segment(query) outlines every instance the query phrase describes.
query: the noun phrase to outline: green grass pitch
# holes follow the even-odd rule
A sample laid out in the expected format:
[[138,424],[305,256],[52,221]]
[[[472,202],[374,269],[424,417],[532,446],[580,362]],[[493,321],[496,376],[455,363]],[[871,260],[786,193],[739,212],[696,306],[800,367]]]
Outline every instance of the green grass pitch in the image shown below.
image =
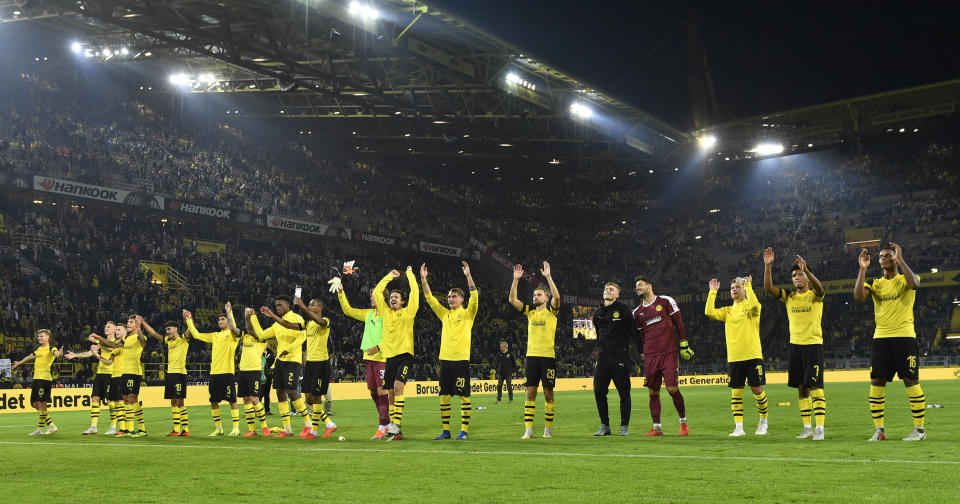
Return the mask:
[[[538,403],[534,440],[521,440],[523,400],[495,405],[493,395],[475,395],[469,442],[431,440],[439,431],[439,401],[431,398],[408,399],[404,415],[404,442],[369,441],[375,430],[376,412],[370,400],[334,401],[334,418],[341,429],[329,440],[208,438],[212,425],[208,407],[190,408],[191,438],[166,438],[171,428],[169,408],[145,409],[150,436],[139,439],[79,435],[89,424],[88,412],[51,412],[60,432],[49,436],[26,436],[36,425],[36,414],[0,414],[0,472],[3,476],[1,502],[277,502],[500,502],[509,503],[597,502],[954,502],[960,497],[960,406],[956,381],[923,382],[928,404],[942,404],[942,409],[927,409],[928,441],[910,443],[900,441],[912,428],[906,395],[899,381],[887,387],[887,442],[867,443],[873,428],[867,405],[868,384],[827,384],[827,441],[795,440],[800,424],[795,391],[781,385],[767,387],[770,401],[770,434],[764,437],[752,435],[758,415],[748,392],[745,403],[745,438],[728,438],[732,425],[727,387],[713,386],[683,388],[692,435],[686,438],[677,437],[677,417],[669,396],[663,391],[663,438],[644,438],[650,426],[646,389],[634,389],[631,436],[593,438],[598,422],[592,391],[558,393],[553,439],[540,438],[543,425],[542,395]],[[619,423],[617,393],[610,389],[612,423]],[[453,399],[452,433],[459,427],[459,402]],[[105,432],[108,414],[103,412],[100,425]],[[224,404],[225,427],[229,430],[229,414]],[[294,417],[293,428],[298,431],[303,421]],[[275,407],[271,425],[280,424]]]

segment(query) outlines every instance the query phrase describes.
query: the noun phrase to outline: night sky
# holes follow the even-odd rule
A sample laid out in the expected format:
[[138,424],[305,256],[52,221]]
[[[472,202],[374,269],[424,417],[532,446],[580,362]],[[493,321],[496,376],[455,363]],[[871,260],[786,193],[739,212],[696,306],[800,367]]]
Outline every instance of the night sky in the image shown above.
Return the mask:
[[[844,2],[791,2],[789,8],[778,2],[707,2],[699,8],[702,20],[702,36],[714,82],[719,122],[960,77],[960,8],[957,3],[916,2],[872,3]],[[684,22],[688,7],[681,2],[591,2],[560,0],[433,0],[431,4],[447,9],[549,63],[680,128],[689,129],[692,125],[688,104],[685,30],[680,30],[650,56],[655,47]]]

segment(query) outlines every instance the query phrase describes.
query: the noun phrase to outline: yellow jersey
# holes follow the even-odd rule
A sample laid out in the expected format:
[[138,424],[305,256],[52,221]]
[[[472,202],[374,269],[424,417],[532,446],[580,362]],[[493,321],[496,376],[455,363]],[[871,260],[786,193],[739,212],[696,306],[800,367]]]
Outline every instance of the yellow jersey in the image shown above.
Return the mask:
[[239,366],[239,371],[262,371],[262,356],[267,345],[266,341],[262,341],[250,334],[243,334],[241,339],[242,345],[241,356]]
[[239,341],[240,337],[234,333],[229,328],[221,331],[206,333],[198,332],[192,318],[186,320],[188,331],[194,339],[212,344],[211,355],[211,363],[210,374],[234,374],[236,348]]
[[[109,354],[112,361],[112,369],[111,378],[118,378],[122,376],[123,372],[123,360],[124,355],[123,351],[123,347],[118,347],[120,348],[111,349]],[[105,355],[104,358],[108,358]]]
[[455,309],[447,308],[441,305],[434,295],[425,295],[428,304],[442,323],[440,354],[438,359],[449,361],[469,361],[470,357],[472,329],[478,310],[477,289],[471,289],[469,298],[465,300],[466,308],[462,306]]
[[410,289],[408,305],[398,310],[392,310],[384,299],[383,293],[387,285],[394,277],[389,274],[385,275],[373,290],[374,300],[383,319],[383,328],[381,349],[385,357],[389,358],[406,353],[414,356],[414,335],[413,330],[415,317],[419,307],[419,289],[412,271],[407,271],[406,274]]
[[143,349],[143,343],[137,333],[127,335],[123,342],[123,370],[122,374],[126,375],[129,374],[143,376],[143,368],[141,364],[141,360]]
[[[97,369],[97,374],[104,374],[113,375],[113,361],[111,364],[107,364],[98,360]],[[100,347],[99,352],[102,358],[109,360],[112,356],[114,351],[113,349],[109,349],[105,347]]]
[[524,306],[523,314],[528,318],[528,339],[526,356],[555,358],[555,338],[557,323],[558,307],[554,307],[551,301],[547,301],[546,309],[538,310],[528,305]]
[[34,380],[43,380],[52,381],[52,375],[51,371],[52,365],[57,356],[54,352],[56,352],[57,348],[48,346],[40,346],[33,353],[35,359],[33,377]]
[[[306,337],[304,321],[302,317],[291,310],[285,313],[281,318],[290,323],[298,325],[301,329],[288,329],[275,322],[265,330],[261,329],[257,316],[251,317],[251,323],[255,336],[261,340],[275,338],[277,342],[277,360],[300,363],[302,362],[302,346]],[[285,356],[281,357],[282,352],[287,352]]]
[[812,289],[808,289],[805,293],[801,294],[795,291],[788,291],[781,288],[779,300],[785,304],[789,323],[790,339],[790,344],[805,345],[823,344],[822,328],[823,296],[817,296]]
[[869,290],[875,307],[875,339],[884,338],[901,337],[916,338],[913,309],[917,292],[909,287],[903,274],[898,274],[891,279],[877,278],[871,283],[865,283],[865,287]]
[[706,301],[705,315],[715,320],[724,322],[727,356],[727,362],[736,362],[755,359],[762,359],[762,351],[759,333],[761,306],[753,290],[751,283],[747,282],[744,286],[746,299],[738,303],[720,308],[715,307],[717,291],[711,290]]
[[171,339],[167,337],[163,338],[167,347],[167,356],[168,360],[166,373],[181,374],[186,374],[185,365],[189,344],[185,337],[182,336],[175,339]]
[[330,330],[330,320],[325,317],[321,317],[326,323],[325,327],[312,320],[307,321],[306,329],[307,361],[314,362],[329,360],[328,347],[328,341]]

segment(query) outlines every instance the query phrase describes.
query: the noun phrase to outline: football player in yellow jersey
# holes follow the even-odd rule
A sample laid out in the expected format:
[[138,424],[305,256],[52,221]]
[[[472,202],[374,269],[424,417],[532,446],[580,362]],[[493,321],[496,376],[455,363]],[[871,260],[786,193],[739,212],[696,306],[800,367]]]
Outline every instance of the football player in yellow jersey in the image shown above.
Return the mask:
[[301,433],[301,438],[308,439],[312,430],[311,414],[298,390],[298,383],[302,368],[302,346],[306,339],[305,323],[302,317],[291,310],[292,305],[289,296],[281,295],[275,298],[274,305],[276,313],[265,306],[260,307],[260,313],[274,320],[274,324],[265,330],[262,329],[253,309],[247,308],[244,315],[255,336],[261,340],[275,338],[277,342],[277,356],[274,365],[274,387],[276,391],[283,429],[276,437],[282,438],[292,436],[292,429],[290,423],[290,411],[289,398],[297,412],[304,420],[304,427]]
[[[239,365],[238,388],[238,393],[243,399],[246,419],[248,426],[248,432],[241,437],[254,437],[258,434],[255,429],[255,419],[259,421],[262,435],[266,437],[271,437],[271,431],[267,423],[264,405],[261,401],[261,379],[264,375],[263,364],[263,356],[269,342],[260,340],[252,334],[252,330],[245,318],[246,331],[241,337],[242,352]],[[265,395],[269,400],[269,392]]]
[[[821,322],[822,318],[824,290],[821,283],[811,271],[803,258],[798,255],[790,271],[795,291],[788,291],[774,286],[772,280],[772,265],[775,260],[775,253],[769,246],[764,253],[764,288],[766,292],[786,305],[790,330],[788,386],[798,389],[798,400],[803,428],[797,439],[811,438],[815,440],[824,440],[824,430],[826,402],[823,390],[823,372],[825,360]],[[816,419],[816,430],[811,427],[811,415]]]
[[53,422],[47,411],[47,404],[51,399],[52,377],[51,368],[55,359],[63,354],[62,350],[51,346],[52,335],[50,329],[40,329],[37,333],[38,348],[33,352],[19,361],[12,363],[11,371],[28,362],[35,360],[30,400],[31,404],[39,413],[38,428],[29,435],[36,435],[51,434],[58,431],[57,427]]
[[[107,435],[115,434],[115,409],[113,404],[108,398],[110,389],[112,369],[112,364],[98,362],[91,395],[91,426],[81,434],[86,435],[98,435],[98,426],[99,414],[101,406],[108,406],[113,433],[108,431]],[[69,360],[94,356],[94,348],[88,351],[79,353],[67,352],[63,356]],[[115,332],[115,324],[111,321],[107,321],[104,327],[104,333],[112,338]]]
[[140,323],[146,334],[165,344],[167,348],[167,365],[164,376],[165,385],[164,398],[170,400],[173,424],[173,429],[167,436],[173,437],[182,436],[190,436],[187,412],[184,405],[187,389],[187,383],[185,366],[189,343],[185,336],[179,335],[179,327],[176,321],[169,321],[165,323],[163,336],[158,333],[145,321],[141,318]]
[[234,373],[234,366],[236,348],[242,332],[233,324],[232,306],[228,301],[225,305],[225,314],[218,315],[218,332],[203,333],[198,331],[196,327],[190,311],[183,309],[182,315],[187,324],[188,332],[194,339],[211,344],[211,364],[208,388],[211,413],[215,426],[215,430],[207,436],[214,437],[223,435],[223,431],[220,413],[220,401],[229,402],[232,420],[232,429],[228,435],[235,437],[240,435],[239,426],[239,412],[237,402],[237,388]]
[[[104,434],[109,435],[117,435],[124,431],[126,423],[126,411],[124,407],[122,390],[123,386],[122,372],[123,348],[109,348],[98,344],[98,337],[95,333],[88,336],[88,340],[95,344],[91,346],[91,353],[104,365],[109,366],[111,371],[110,382],[107,392],[107,399],[111,408],[111,428]],[[105,326],[105,338],[115,342],[121,341],[127,336],[125,325],[108,322]]]
[[322,316],[323,304],[319,299],[312,299],[307,306],[300,297],[294,298],[294,304],[304,310],[309,319],[306,326],[306,338],[307,352],[305,356],[304,373],[301,385],[306,401],[312,411],[312,423],[314,428],[309,434],[315,439],[318,435],[316,429],[320,422],[324,422],[325,428],[323,438],[328,438],[338,427],[329,417],[323,408],[323,396],[328,394],[328,390],[331,374],[330,362],[328,350],[328,342],[330,327],[330,320]]
[[[913,307],[920,280],[906,263],[900,245],[892,243],[880,250],[878,261],[883,275],[869,283],[865,281],[866,272],[870,265],[870,257],[864,248],[858,258],[860,268],[854,290],[854,299],[859,302],[872,298],[875,310],[875,331],[871,349],[871,382],[869,402],[874,421],[875,432],[869,441],[882,441],[886,439],[884,417],[886,383],[898,375],[906,388],[914,421],[914,429],[903,441],[919,441],[925,439],[924,421],[925,417],[925,395],[919,383],[918,361],[919,355],[914,323]],[[902,268],[902,274],[897,271]]]
[[551,275],[551,268],[548,262],[544,260],[541,273],[547,281],[550,289],[550,294],[542,287],[534,288],[532,301],[533,307],[526,305],[519,301],[517,292],[519,279],[523,277],[523,267],[518,264],[514,266],[513,279],[509,295],[509,303],[528,318],[528,340],[526,357],[525,376],[526,398],[524,406],[524,418],[525,432],[521,439],[528,439],[532,437],[532,430],[538,386],[542,383],[545,402],[544,408],[545,416],[544,438],[552,438],[552,425],[555,411],[554,390],[556,375],[555,340],[558,312],[560,304],[560,293]]
[[743,396],[745,384],[749,383],[755,399],[760,419],[755,435],[766,435],[768,431],[768,400],[764,390],[765,376],[759,330],[761,307],[752,286],[752,276],[734,278],[730,283],[730,293],[734,304],[716,309],[715,304],[720,284],[718,278],[711,279],[709,283],[709,292],[705,306],[705,316],[724,323],[728,365],[729,386],[731,390],[731,407],[735,423],[735,428],[730,437],[744,436],[743,421]]
[[113,349],[122,349],[122,387],[125,418],[125,429],[118,431],[118,436],[137,437],[146,436],[145,424],[143,420],[143,414],[139,399],[139,391],[143,376],[143,368],[141,362],[141,358],[146,338],[140,332],[140,327],[138,323],[138,316],[134,314],[127,317],[126,330],[126,335],[122,340],[112,341],[98,335],[90,335],[91,342],[99,343],[101,347]]
[[462,271],[466,277],[470,295],[466,308],[464,308],[464,292],[458,288],[451,289],[447,295],[449,309],[443,307],[432,294],[427,278],[429,273],[426,264],[422,264],[420,274],[424,296],[428,304],[442,323],[441,343],[439,361],[439,389],[442,431],[434,440],[450,439],[451,395],[459,395],[461,402],[461,429],[455,440],[467,440],[472,407],[470,396],[470,372],[469,367],[472,329],[478,310],[478,292],[471,275],[469,265],[462,260]]

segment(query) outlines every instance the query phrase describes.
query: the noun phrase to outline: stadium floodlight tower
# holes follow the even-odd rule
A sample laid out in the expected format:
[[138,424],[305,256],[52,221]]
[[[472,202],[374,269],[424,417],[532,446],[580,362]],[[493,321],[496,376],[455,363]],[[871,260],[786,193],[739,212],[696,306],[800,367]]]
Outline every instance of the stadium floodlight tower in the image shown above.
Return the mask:
[[575,102],[570,105],[570,111],[572,115],[576,118],[583,120],[588,120],[593,116],[593,111],[590,107],[585,104],[581,102]]
[[762,142],[754,147],[752,150],[756,155],[761,157],[778,155],[783,153],[784,147],[781,143],[775,142]]
[[706,134],[698,137],[698,142],[701,149],[705,151],[709,151],[716,146],[717,142],[716,136],[710,134]]

